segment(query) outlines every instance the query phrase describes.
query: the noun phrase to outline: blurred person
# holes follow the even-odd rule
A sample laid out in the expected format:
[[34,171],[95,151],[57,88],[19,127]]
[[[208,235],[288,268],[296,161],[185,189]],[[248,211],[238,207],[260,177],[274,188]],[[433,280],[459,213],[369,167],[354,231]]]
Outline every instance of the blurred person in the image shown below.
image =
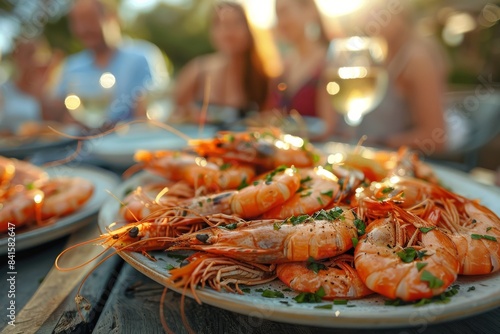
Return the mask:
[[[201,112],[204,100],[210,104],[208,121],[214,121],[231,122],[244,117],[252,112],[264,109],[268,98],[269,77],[265,69],[263,60],[257,51],[256,44],[243,7],[238,3],[227,1],[221,1],[216,3],[212,14],[210,32],[211,42],[215,50],[215,53],[199,56],[192,60],[182,69],[177,78],[174,93],[175,102],[178,108],[178,116],[197,121],[204,116]],[[227,115],[224,110],[233,111]],[[215,110],[211,114],[210,109]]]
[[[379,105],[371,112],[365,115],[361,123],[356,129],[358,136],[367,135],[367,144],[396,148],[405,145],[421,150],[427,154],[433,154],[446,148],[447,138],[443,107],[443,99],[446,88],[447,67],[442,53],[437,44],[429,39],[419,36],[414,27],[412,13],[408,3],[401,1],[395,3],[388,0],[377,0],[366,4],[366,8],[358,15],[355,27],[369,35],[383,38],[387,44],[387,54],[385,64],[388,76],[387,90]],[[344,120],[339,118],[337,125],[337,135],[348,133],[349,127]],[[384,21],[379,20],[383,15]]]
[[322,134],[314,134],[311,139],[318,140],[325,139],[332,134],[334,128],[336,116],[329,102],[325,84],[322,79],[329,41],[318,9],[314,0],[276,0],[277,32],[286,45],[285,51],[283,55],[283,72],[273,85],[271,89],[271,107],[285,112],[297,111],[300,115],[320,118],[325,126]]
[[34,39],[17,39],[10,57],[13,65],[13,72],[11,77],[4,83],[0,87],[0,131],[12,133],[17,133],[22,125],[30,121],[39,122],[44,118],[42,100],[43,95],[45,94],[53,71],[60,61],[62,56],[58,53],[51,50],[46,40],[42,36]]
[[[148,50],[141,51],[141,45],[133,43],[122,43],[120,27],[115,3],[111,1],[99,0],[76,0],[69,13],[70,28],[74,36],[81,41],[85,49],[79,53],[69,56],[61,71],[60,79],[54,93],[59,107],[59,113],[55,113],[51,116],[57,119],[63,115],[68,116],[62,102],[67,96],[75,94],[79,97],[83,96],[89,100],[96,99],[103,114],[99,117],[104,117],[109,125],[139,117],[145,117],[146,109],[144,98],[153,80],[153,73],[151,63],[147,58]],[[107,98],[104,108],[101,99]]]

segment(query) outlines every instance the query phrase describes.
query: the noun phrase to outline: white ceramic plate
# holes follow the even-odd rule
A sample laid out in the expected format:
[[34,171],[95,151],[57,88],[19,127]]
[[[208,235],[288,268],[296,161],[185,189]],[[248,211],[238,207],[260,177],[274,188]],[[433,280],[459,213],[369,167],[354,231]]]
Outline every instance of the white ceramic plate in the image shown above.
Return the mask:
[[[102,204],[110,195],[106,192],[115,188],[119,182],[119,177],[115,174],[97,167],[85,166],[74,167],[58,166],[59,167],[48,168],[47,171],[51,176],[78,176],[86,179],[92,182],[95,186],[93,194],[89,201],[78,211],[72,214],[57,220],[55,223],[44,226],[25,229],[20,228],[16,229],[15,242],[16,251],[24,250],[56,239],[72,232],[82,227],[90,222],[88,218],[97,213]],[[2,234],[0,237],[0,254],[6,254],[8,238],[7,235]]]
[[[164,129],[156,127],[153,125],[139,123],[130,125],[128,128],[122,128],[118,131],[102,137],[98,137],[86,142],[84,151],[99,162],[116,167],[128,167],[134,164],[133,156],[137,150],[178,150],[186,147],[186,139]],[[200,131],[199,127],[195,125],[175,125],[176,130],[193,139],[209,138],[213,137],[216,131],[216,127],[207,125]]]
[[[202,302],[231,311],[277,321],[298,324],[329,327],[358,328],[374,328],[403,327],[437,323],[471,316],[500,306],[500,272],[488,276],[460,277],[456,283],[460,286],[458,294],[452,297],[448,304],[433,303],[419,307],[410,305],[394,307],[384,305],[385,298],[376,295],[358,300],[349,301],[347,305],[334,305],[331,310],[318,309],[314,306],[329,304],[325,302],[320,304],[298,304],[293,299],[298,293],[284,291],[285,298],[265,298],[255,289],[269,289],[282,291],[287,287],[277,280],[270,283],[250,288],[250,292],[243,295],[215,291],[208,288],[198,290],[197,293]],[[435,170],[445,185],[466,196],[479,199],[497,214],[500,214],[500,192],[496,190],[472,181],[466,174],[446,168],[436,166]],[[120,254],[130,265],[157,282],[179,292],[170,286],[166,279],[169,275],[167,265],[179,266],[179,260],[169,257],[167,252],[150,252],[158,260],[154,262],[138,253],[124,252]],[[100,210],[99,225],[102,231],[116,219],[119,205],[115,200],[109,199]],[[141,173],[127,181],[117,189],[116,194],[121,198],[128,188],[157,179],[149,174]]]

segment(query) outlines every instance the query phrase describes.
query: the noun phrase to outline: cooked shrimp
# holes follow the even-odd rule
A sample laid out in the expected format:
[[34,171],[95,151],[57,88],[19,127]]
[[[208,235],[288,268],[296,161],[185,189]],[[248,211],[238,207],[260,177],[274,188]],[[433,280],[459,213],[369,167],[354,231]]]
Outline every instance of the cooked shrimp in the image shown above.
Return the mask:
[[299,189],[300,183],[300,177],[296,170],[291,168],[279,168],[268,174],[262,179],[258,180],[238,191],[229,191],[212,195],[196,198],[186,201],[184,208],[191,212],[197,212],[197,216],[203,216],[217,213],[232,214],[245,218],[251,218],[259,216],[272,208],[282,204],[291,197]]
[[42,219],[46,219],[54,217],[59,217],[67,215],[79,209],[89,200],[93,193],[94,189],[94,185],[88,180],[78,177],[59,177],[55,178],[52,178],[42,184],[39,188],[44,194],[44,198],[41,207],[41,213]]
[[164,177],[169,180],[176,181],[184,181],[196,188],[204,186],[211,190],[218,190],[235,189],[244,183],[250,183],[255,175],[255,171],[253,167],[247,164],[232,162],[233,163],[225,162],[220,159],[207,159],[194,155],[182,152],[162,151],[152,152],[141,150],[134,155],[135,160],[143,164],[145,169],[157,175]]
[[322,298],[326,299],[343,298],[359,298],[373,293],[363,282],[354,268],[354,259],[352,255],[342,254],[322,262],[297,262],[281,263],[277,265],[276,272],[279,279],[293,290],[300,292],[315,293],[322,287],[325,294]]
[[193,188],[183,181],[175,182],[166,182],[160,182],[148,184],[142,187],[138,187],[126,196],[123,200],[123,204],[120,208],[119,212],[122,217],[129,222],[142,221],[155,211],[167,206],[172,207],[179,205],[179,203],[187,199],[195,196],[195,192]]
[[2,184],[6,181],[8,181],[10,185],[26,185],[32,183],[36,181],[42,181],[48,179],[48,175],[43,169],[32,164],[27,162],[15,159],[11,159],[0,156],[0,184]]
[[284,219],[293,216],[305,214],[311,214],[324,208],[330,204],[337,195],[340,189],[338,182],[338,178],[330,172],[321,167],[315,167],[317,168],[298,170],[301,177],[300,183],[300,187],[291,198],[281,205],[277,206],[263,213],[262,218],[267,219],[267,218]]
[[216,138],[207,140],[193,140],[188,143],[198,154],[205,156],[220,157],[232,161],[240,161],[254,164],[266,170],[270,170],[279,166],[311,167],[318,163],[320,159],[320,155],[310,143],[305,142],[302,138],[290,135],[282,134],[278,129],[269,129],[265,130],[257,130],[237,133],[225,131],[219,132]]
[[[495,213],[481,205],[477,201],[471,200],[447,190],[438,185],[412,178],[394,177],[384,183],[373,183],[370,188],[371,198],[381,201],[388,201],[396,204],[446,232],[456,245],[461,265],[459,273],[469,275],[486,274],[500,269],[500,249],[497,241],[500,237],[500,219]],[[386,209],[379,203],[373,205],[374,201],[360,201],[360,214],[368,219],[382,217]]]
[[500,270],[500,220],[493,212],[473,201],[469,201],[461,205],[454,200],[449,199],[442,202],[443,207],[439,206],[435,208],[429,218],[435,225],[447,232],[448,236],[452,239],[457,248],[460,265],[459,274],[470,275],[476,275],[487,274]]
[[361,237],[355,249],[355,266],[359,275],[368,288],[389,298],[399,298],[406,301],[428,298],[441,293],[456,280],[459,269],[459,264],[457,252],[455,245],[445,234],[419,218],[390,203],[383,203],[392,207],[385,218],[376,219],[367,227],[365,235]]
[[[37,206],[37,203],[42,203],[44,194],[43,192],[37,189],[32,190],[23,190],[10,195],[8,199],[4,199],[2,203],[0,203],[0,233],[4,233],[8,231],[9,223],[15,224],[17,228],[31,224],[37,220],[37,211],[40,212],[40,206]],[[41,215],[39,215],[39,219],[41,220]]]
[[317,260],[331,257],[345,252],[353,247],[353,241],[358,235],[354,222],[355,218],[353,213],[349,210],[345,211],[339,208],[327,212],[323,211],[313,216],[304,215],[290,218],[286,220],[272,220],[252,221],[238,224],[236,228],[231,230],[226,228],[208,228],[189,235],[185,235],[174,240],[172,249],[189,249],[207,252],[226,256],[240,260],[254,263],[274,263],[296,261],[305,261],[311,258]]

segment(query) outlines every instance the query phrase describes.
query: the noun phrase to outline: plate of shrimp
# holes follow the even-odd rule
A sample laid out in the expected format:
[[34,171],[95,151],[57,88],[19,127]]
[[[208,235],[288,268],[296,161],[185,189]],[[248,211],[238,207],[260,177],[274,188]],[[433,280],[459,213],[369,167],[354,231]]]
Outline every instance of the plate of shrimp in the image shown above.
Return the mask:
[[500,200],[500,192],[472,181],[466,174],[422,162],[415,153],[405,148],[395,152],[363,150],[332,151],[326,145],[321,151],[301,138],[266,129],[238,133],[220,132],[214,138],[191,141],[184,151],[137,151],[135,159],[145,171],[133,176],[115,190],[116,199],[106,201],[98,214],[102,236],[89,242],[111,248],[135,268],[166,287],[198,301],[243,314],[250,314],[270,320],[318,326],[353,328],[396,327],[436,323],[474,315],[497,307],[500,302]]
[[0,155],[3,156],[21,159],[32,155],[43,150],[69,147],[73,148],[76,144],[77,140],[70,137],[80,133],[81,129],[77,126],[64,124],[56,122],[30,122],[22,123],[14,133],[8,132],[0,133]]
[[71,167],[63,165],[46,168],[42,168],[25,161],[0,157],[0,253],[7,254],[8,246],[15,241],[15,249],[19,251],[27,249],[61,237],[89,223],[88,218],[97,213],[101,203],[106,197],[106,190],[114,188],[118,183],[118,177],[111,173],[101,169],[89,166],[81,166]]

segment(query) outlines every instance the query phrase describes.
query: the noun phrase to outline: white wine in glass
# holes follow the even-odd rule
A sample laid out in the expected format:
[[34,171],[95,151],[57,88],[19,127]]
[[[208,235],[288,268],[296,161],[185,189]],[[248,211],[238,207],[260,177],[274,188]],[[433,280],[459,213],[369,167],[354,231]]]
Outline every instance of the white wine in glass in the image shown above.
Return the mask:
[[344,39],[336,39],[331,42],[326,68],[324,74],[328,94],[335,111],[343,115],[346,123],[353,128],[361,123],[363,116],[375,109],[379,104],[386,92],[388,81],[387,72],[383,65],[384,55],[383,44],[380,40],[366,37],[353,37]]
[[70,89],[71,93],[65,98],[65,105],[68,111],[74,119],[88,128],[98,128],[106,123],[108,116],[108,111],[113,98],[113,87],[115,83],[115,78],[111,73],[107,72],[101,75],[98,79],[89,77],[87,82],[82,82],[83,78],[81,77],[70,82]]

